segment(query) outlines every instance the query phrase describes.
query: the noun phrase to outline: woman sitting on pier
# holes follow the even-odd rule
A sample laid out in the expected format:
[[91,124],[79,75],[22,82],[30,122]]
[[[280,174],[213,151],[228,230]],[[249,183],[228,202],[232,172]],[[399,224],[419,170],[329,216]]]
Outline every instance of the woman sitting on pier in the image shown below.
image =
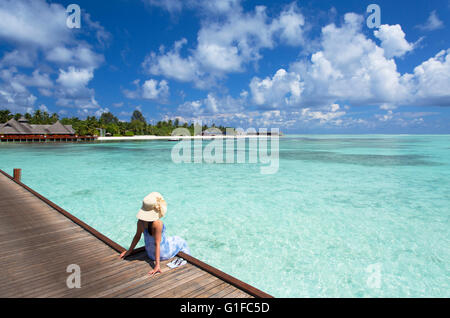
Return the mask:
[[142,206],[137,215],[138,220],[136,233],[128,250],[123,252],[119,257],[124,258],[132,252],[139,241],[141,237],[142,233],[144,233],[145,247],[147,254],[155,263],[155,267],[148,273],[152,276],[157,273],[161,273],[160,264],[160,260],[166,260],[171,258],[181,251],[187,254],[190,254],[189,248],[185,240],[177,236],[170,237],[166,237],[165,232],[165,226],[160,219],[164,216],[167,210],[167,204],[161,194],[156,192],[153,192],[144,198]]

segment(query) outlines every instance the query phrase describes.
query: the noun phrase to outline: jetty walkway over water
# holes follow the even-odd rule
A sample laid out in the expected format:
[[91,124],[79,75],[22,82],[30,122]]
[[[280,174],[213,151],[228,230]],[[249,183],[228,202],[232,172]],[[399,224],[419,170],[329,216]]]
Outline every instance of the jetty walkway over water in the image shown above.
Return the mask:
[[[161,262],[162,273],[152,277],[146,274],[151,270],[151,263],[143,248],[136,249],[126,260],[119,259],[118,255],[125,249],[52,202],[20,182],[20,171],[16,169],[14,178],[0,169],[0,256],[0,297],[160,297],[193,297],[233,298],[267,297],[271,296],[184,253],[177,254],[188,261],[186,265],[173,269],[166,266],[168,261]],[[67,270],[72,263],[80,267],[81,288],[69,288],[66,281],[73,272]]]

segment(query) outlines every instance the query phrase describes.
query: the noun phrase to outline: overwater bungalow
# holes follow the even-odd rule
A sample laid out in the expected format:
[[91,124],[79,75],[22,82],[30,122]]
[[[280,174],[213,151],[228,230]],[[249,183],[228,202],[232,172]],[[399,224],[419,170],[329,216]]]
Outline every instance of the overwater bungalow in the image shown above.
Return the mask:
[[29,124],[28,120],[24,117],[22,117],[18,120],[12,119],[5,123],[0,125],[0,142],[49,142],[80,141],[86,141],[95,140],[97,137],[87,136],[78,136],[71,125],[63,125],[58,121],[51,125],[41,125]]

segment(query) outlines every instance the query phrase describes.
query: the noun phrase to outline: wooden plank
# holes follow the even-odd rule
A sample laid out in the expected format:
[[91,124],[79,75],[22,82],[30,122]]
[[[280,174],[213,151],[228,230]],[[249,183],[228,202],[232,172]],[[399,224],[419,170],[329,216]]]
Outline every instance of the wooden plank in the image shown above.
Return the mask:
[[125,297],[129,297],[134,294],[145,289],[163,284],[166,284],[168,280],[174,276],[181,275],[189,269],[188,266],[187,268],[177,269],[171,270],[162,274],[158,274],[155,276],[148,278],[148,276],[144,277],[145,276],[138,277],[119,285],[107,292],[103,292],[99,294],[99,297],[118,297],[122,298]]
[[176,275],[171,279],[168,280],[165,285],[156,286],[156,288],[152,288],[146,289],[140,293],[134,294],[131,296],[136,297],[149,297],[151,298],[156,297],[166,291],[175,287],[180,286],[196,278],[207,274],[203,271],[199,270],[193,267],[187,269],[187,271],[180,275]]
[[227,298],[238,298],[238,296],[241,296],[243,294],[241,290],[236,289],[236,290],[233,291],[225,296]]
[[[83,238],[76,240],[69,240],[61,243],[61,245],[49,245],[47,248],[44,244],[33,249],[30,248],[24,251],[22,250],[16,252],[12,250],[7,252],[8,254],[0,260],[0,266],[8,266],[8,264],[13,264],[17,268],[22,268],[20,267],[36,264],[44,264],[48,261],[54,262],[58,260],[73,260],[77,256],[85,255],[83,257],[89,257],[90,255],[102,253],[106,252],[110,255],[110,251],[102,247],[97,248],[98,246],[89,238]],[[59,249],[60,246],[66,246],[72,250],[69,256],[68,254],[68,250]]]
[[56,232],[45,233],[43,236],[36,238],[25,237],[18,239],[11,240],[0,245],[1,250],[6,251],[10,250],[16,252],[25,251],[31,248],[38,249],[48,245],[46,244],[54,244],[63,240],[68,237],[86,237],[85,232],[79,231],[75,228],[74,231],[68,230],[64,231]]
[[10,176],[1,170],[0,169],[0,173],[9,178],[14,182],[27,190],[33,194],[38,198],[65,216],[73,222],[80,226],[105,243],[110,246],[117,251],[122,252],[126,250],[121,246],[102,234],[96,230],[72,215],[57,205],[41,195],[24,184],[14,179]]
[[122,261],[117,265],[112,267],[107,271],[97,271],[86,277],[87,282],[84,286],[82,292],[82,296],[89,297],[100,292],[112,289],[118,285],[125,283],[136,277],[146,279],[150,278],[147,274],[151,268],[150,269],[146,261],[137,260],[132,262]]
[[[34,275],[31,271],[29,275],[22,275],[14,278],[10,275],[7,280],[2,283],[2,289],[8,288],[10,286],[18,286],[22,284],[26,285],[30,288],[36,288],[40,285],[42,280],[49,277],[53,277],[57,274],[63,274],[66,279],[68,275],[66,272],[67,265],[59,263],[58,266],[53,266],[53,268],[45,267],[43,272],[38,275]],[[96,268],[107,268],[107,265],[114,264],[112,261],[113,255],[108,256],[100,255],[94,255],[94,256],[84,259],[83,262],[78,262],[83,274],[83,275],[89,272],[93,267],[94,264]]]
[[[55,268],[59,268],[61,267],[65,270],[69,264],[90,264],[90,259],[95,260],[102,262],[108,257],[109,253],[97,253],[95,257],[88,254],[79,254],[79,257],[69,258],[65,258],[61,257],[59,258],[49,259],[48,262],[37,261],[29,262],[27,266],[14,266],[14,263],[8,266],[5,266],[3,272],[7,274],[10,277],[4,277],[4,274],[2,274],[2,281],[6,279],[10,280],[22,276],[41,276],[36,273],[44,274],[50,272]],[[24,263],[28,261],[25,259],[18,259]]]
[[75,241],[79,240],[90,239],[90,237],[87,233],[83,232],[80,231],[79,233],[67,234],[63,239],[57,240],[50,240],[47,242],[42,242],[34,245],[28,246],[22,246],[16,247],[16,248],[12,254],[0,254],[0,260],[3,258],[14,257],[16,252],[17,253],[21,253],[42,248],[53,248],[71,241]]
[[[2,288],[2,292],[8,292],[8,287],[10,287],[9,293],[9,297],[43,297],[46,293],[46,292],[51,290],[55,291],[58,285],[61,289],[67,290],[67,287],[65,283],[69,274],[66,271],[68,263],[63,263],[58,266],[49,269],[43,265],[40,269],[31,270],[28,276],[23,277],[22,275],[18,277],[18,281],[10,282],[10,286],[5,284],[5,288]],[[81,281],[83,282],[86,271],[85,263],[79,262],[80,264],[82,276]],[[97,264],[105,265],[100,260],[106,256],[102,256],[97,259],[93,259],[92,262],[99,261]],[[30,276],[37,271],[41,273],[39,276]],[[19,294],[18,294],[13,290],[21,287]],[[56,297],[60,292],[59,292],[54,296]]]
[[229,286],[231,286],[227,283],[222,281],[222,284],[220,284],[215,287],[208,290],[207,290],[201,294],[193,296],[191,297],[196,298],[210,298],[214,295],[218,293]]
[[227,286],[218,292],[210,296],[210,298],[225,298],[225,296],[232,292],[236,290],[237,289],[233,287],[235,286],[229,285],[227,285]]
[[[63,273],[60,269],[56,274],[59,279],[51,279],[56,277],[52,275],[45,284],[45,286],[40,287],[39,297],[64,297],[68,293],[72,293],[75,291],[86,290],[90,282],[91,282],[101,278],[97,277],[99,271],[112,272],[111,268],[115,269],[115,271],[121,270],[120,263],[114,263],[114,261],[105,262],[105,260],[100,260],[99,263],[94,266],[87,267],[80,263],[81,273],[81,282],[82,288],[73,290],[67,288],[66,284],[61,284],[66,280],[68,273]],[[87,275],[92,271],[97,271],[96,275]],[[131,266],[125,268],[133,269]]]
[[234,277],[223,272],[199,260],[192,256],[186,254],[181,252],[177,254],[191,263],[219,278],[238,288],[255,297],[262,298],[274,298],[270,295],[244,282],[239,280]]
[[[104,290],[100,290],[94,293],[93,293],[92,297],[111,297],[111,295],[115,293],[122,292],[131,286],[134,286],[139,284],[144,281],[151,279],[153,279],[146,275],[138,276],[140,275],[135,275],[135,277],[133,277],[118,284],[114,286],[109,286],[108,289]],[[148,268],[145,268],[145,271],[148,271]],[[155,276],[157,277],[161,276],[159,275],[160,276]]]
[[2,248],[7,245],[7,243],[13,242],[17,245],[21,246],[24,242],[32,240],[40,240],[38,239],[46,240],[47,236],[51,236],[55,234],[61,234],[63,237],[65,232],[72,230],[78,230],[78,227],[75,225],[71,225],[73,226],[56,229],[50,230],[44,233],[38,233],[34,235],[24,236],[26,237],[12,238],[8,239],[1,242],[0,243],[0,249],[4,249]]
[[[107,270],[97,271],[94,273],[83,274],[82,279],[82,288],[80,289],[54,288],[49,292],[45,294],[45,297],[88,297],[91,293],[106,289],[113,287],[117,280],[126,279],[133,277],[142,273],[142,267],[135,265],[137,264],[122,263],[111,267]],[[141,271],[138,271],[140,267]]]
[[[57,219],[41,218],[39,219],[34,219],[33,222],[23,224],[23,228],[19,231],[13,228],[9,228],[3,229],[3,225],[0,232],[0,241],[3,241],[3,238],[10,237],[18,237],[22,236],[29,231],[35,233],[43,230],[48,228],[49,226],[52,227],[64,226],[67,221],[63,219]],[[41,226],[38,224],[42,224],[42,220],[46,222],[46,226]],[[7,222],[2,222],[4,226],[4,224]]]
[[151,280],[145,281],[140,281],[136,284],[131,285],[119,292],[115,293],[113,297],[119,297],[123,298],[128,297],[143,297],[138,295],[141,293],[144,293],[158,289],[165,285],[169,284],[176,278],[180,279],[186,275],[191,275],[194,270],[196,269],[191,266],[183,266],[182,268],[178,268],[170,271],[163,274],[159,274],[151,278]]
[[39,253],[29,257],[25,254],[1,265],[11,273],[24,274],[22,273],[37,268],[44,267],[50,270],[54,266],[61,264],[69,265],[70,264],[81,263],[85,261],[89,261],[90,258],[96,259],[98,257],[108,257],[112,255],[109,250],[97,250],[76,248],[78,249],[69,254],[63,250],[57,250],[57,255],[53,249],[48,252],[39,254]]
[[156,297],[167,298],[173,298],[171,297],[180,298],[185,298],[191,293],[199,290],[203,291],[205,287],[212,283],[217,283],[221,281],[216,277],[208,273],[193,280],[192,280],[185,284],[180,287],[182,288],[175,287],[163,293],[156,296]]
[[[111,255],[110,251],[102,249],[95,250],[97,246],[88,240],[85,240],[83,245],[79,245],[81,241],[70,241],[63,245],[63,243],[57,247],[64,246],[68,250],[60,249],[50,248],[46,250],[42,249],[34,250],[21,253],[14,253],[7,258],[3,258],[0,265],[6,269],[10,268],[13,270],[18,272],[23,269],[32,270],[33,266],[46,265],[48,269],[51,264],[65,263],[69,264],[86,259],[87,260],[94,255]],[[68,255],[66,251],[71,249],[77,251]]]
[[228,284],[217,278],[217,279],[211,282],[205,286],[191,292],[184,297],[189,298],[207,298],[209,293],[213,294],[218,292],[214,290],[220,289],[222,285],[226,286]]

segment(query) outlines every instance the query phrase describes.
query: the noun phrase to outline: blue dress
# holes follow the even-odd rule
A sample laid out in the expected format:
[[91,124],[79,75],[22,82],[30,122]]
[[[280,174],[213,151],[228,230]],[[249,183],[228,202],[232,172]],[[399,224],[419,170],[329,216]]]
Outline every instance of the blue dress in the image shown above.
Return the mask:
[[[190,254],[190,251],[186,241],[180,237],[176,236],[168,237],[167,238],[165,233],[166,229],[164,223],[162,233],[160,247],[160,260],[166,260],[174,257],[177,253],[181,251],[187,254]],[[148,255],[150,259],[155,260],[155,240],[153,236],[148,232],[148,229],[144,229],[145,248]]]

